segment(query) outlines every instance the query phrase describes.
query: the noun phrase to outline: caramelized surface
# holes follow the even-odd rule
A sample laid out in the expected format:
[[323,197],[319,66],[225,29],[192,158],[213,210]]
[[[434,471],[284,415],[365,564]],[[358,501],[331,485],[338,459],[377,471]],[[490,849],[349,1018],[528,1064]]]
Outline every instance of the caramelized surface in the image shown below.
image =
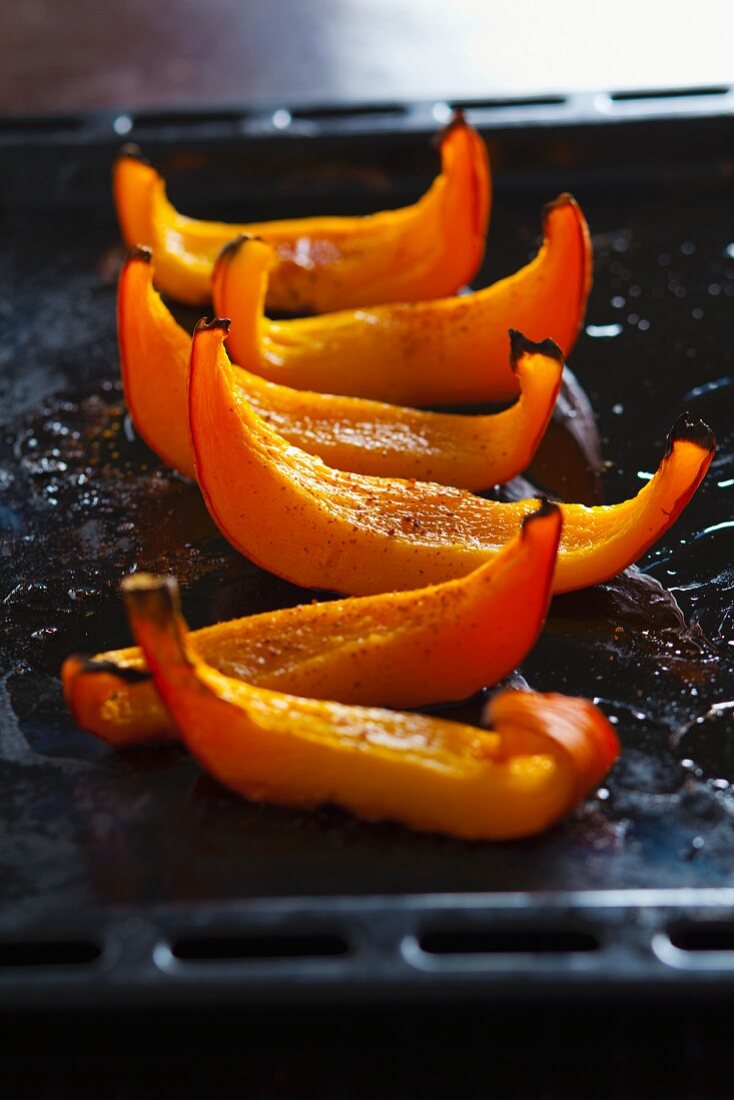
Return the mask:
[[[546,344],[534,346],[516,338],[511,356],[521,395],[508,410],[492,415],[458,415],[434,413],[379,402],[291,389],[240,369],[235,374],[237,387],[260,415],[289,442],[324,459],[329,465],[359,473],[420,478],[477,490],[511,479],[528,465],[549,421],[560,386],[562,367],[557,350]],[[154,290],[150,252],[136,248],[129,257],[121,274],[118,295],[118,327],[121,367],[127,404],[138,432],[163,460],[190,478],[195,476],[189,439],[186,380],[191,341]],[[210,349],[222,364],[227,364],[223,347]]]
[[[419,590],[321,603],[312,603],[222,623],[193,632],[189,637],[201,659],[224,674],[256,685],[320,699],[398,707],[413,707],[466,698],[508,674],[524,658],[539,633],[547,609],[551,579],[560,533],[560,514],[555,506],[546,506],[526,520],[519,536],[493,559],[467,577]],[[139,648],[98,653],[92,660],[74,656],[65,660],[62,675],[67,703],[80,726],[119,747],[169,738],[174,734],[147,671]]]
[[524,693],[505,692],[494,702],[495,728],[490,732],[432,717],[338,704],[269,691],[224,676],[204,663],[187,644],[186,628],[176,611],[170,584],[140,575],[126,582],[125,591],[131,626],[152,671],[156,685],[185,742],[204,769],[229,788],[249,799],[305,808],[334,803],[368,820],[391,819],[418,830],[442,832],[467,839],[499,839],[536,834],[568,811],[596,784],[615,760],[619,748],[613,730],[601,713],[585,701],[552,696],[526,697]]
[[213,298],[216,314],[233,320],[228,346],[233,359],[253,372],[296,388],[364,397],[415,407],[508,400],[517,394],[517,381],[507,357],[507,330],[518,329],[534,342],[552,338],[566,357],[573,345],[584,316],[592,275],[591,247],[586,223],[578,204],[568,195],[562,195],[545,210],[544,242],[535,259],[514,274],[472,294],[435,300],[360,308],[319,317],[274,322],[263,316],[273,250],[262,241],[249,239],[236,242],[221,254],[214,273]]
[[[199,325],[194,338],[189,383],[189,415],[198,481],[213,519],[233,546],[262,566],[301,585],[358,594],[414,587],[463,575],[495,554],[518,530],[523,517],[537,506],[533,499],[504,504],[434,483],[362,476],[335,470],[286,442],[259,417],[236,388],[234,368],[215,359],[210,348],[223,340],[226,331],[218,321]],[[556,593],[584,587],[609,579],[639,557],[674,522],[706,473],[716,444],[708,427],[680,418],[658,470],[636,496],[617,505],[592,507],[562,503],[563,531],[554,580]]]
[[383,302],[424,299],[452,294],[474,277],[483,257],[491,199],[491,182],[486,149],[479,135],[458,116],[444,132],[441,143],[441,173],[417,204],[362,217],[315,217],[246,224],[233,224],[198,220],[181,215],[167,199],[164,179],[135,151],[125,150],[116,162],[113,179],[115,200],[121,231],[128,246],[145,245],[155,250],[157,283],[165,293],[190,304],[205,304],[209,299],[213,262],[224,245],[241,233],[261,237],[272,244],[278,256],[267,291],[267,308],[302,313],[327,311]]

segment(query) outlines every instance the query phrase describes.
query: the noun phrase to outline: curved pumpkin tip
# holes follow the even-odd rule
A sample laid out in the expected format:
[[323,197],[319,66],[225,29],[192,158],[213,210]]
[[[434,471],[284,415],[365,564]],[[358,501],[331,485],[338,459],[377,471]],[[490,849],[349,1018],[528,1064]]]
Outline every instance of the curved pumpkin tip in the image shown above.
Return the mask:
[[468,125],[464,111],[460,108],[454,108],[452,116],[448,123],[444,126],[439,135],[439,142],[442,143],[450,134],[459,129],[466,129]]
[[716,450],[716,438],[711,428],[702,420],[694,418],[686,411],[677,418],[668,436],[665,451],[665,457],[669,456],[676,442],[683,441],[690,442],[707,452],[712,453]]
[[557,504],[543,497],[537,509],[525,516],[522,521],[522,528],[523,532],[535,522],[545,519],[551,516],[557,516],[560,525],[561,519],[561,510]]
[[152,249],[146,246],[136,244],[127,251],[126,262],[136,262],[151,263],[153,256]]
[[117,156],[116,160],[129,159],[135,160],[147,166],[151,165],[150,161],[142,152],[140,148],[137,144],[130,142],[122,146]]
[[231,325],[231,320],[228,318],[214,317],[204,317],[198,320],[195,326],[194,332],[196,333],[217,330],[221,330],[226,334],[228,333]]
[[543,211],[545,217],[556,209],[561,209],[568,206],[578,207],[578,204],[573,195],[568,192],[563,192],[554,199],[546,204]]
[[215,263],[215,268],[224,262],[229,262],[244,244],[251,241],[261,240],[261,238],[249,234],[243,233],[236,236],[229,241],[222,247],[217,256]]
[[511,351],[510,356],[510,363],[512,370],[516,371],[518,361],[524,354],[537,354],[552,358],[562,365],[565,363],[563,353],[557,343],[550,338],[537,342],[532,341],[517,330],[509,329],[509,335]]
[[139,612],[146,618],[159,625],[168,624],[179,611],[180,605],[179,585],[176,577],[141,573],[137,573],[125,577],[120,585],[123,599],[126,606]]

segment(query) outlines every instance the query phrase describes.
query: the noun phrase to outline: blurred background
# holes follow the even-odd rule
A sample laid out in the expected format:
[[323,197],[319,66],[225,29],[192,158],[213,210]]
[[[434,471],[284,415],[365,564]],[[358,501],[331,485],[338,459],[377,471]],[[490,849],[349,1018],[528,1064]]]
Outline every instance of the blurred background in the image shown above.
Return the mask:
[[0,76],[0,113],[227,104],[283,105],[441,97],[464,98],[602,89],[611,90],[704,86],[731,83],[734,72],[734,7],[729,0],[700,0],[694,5],[676,0],[615,0],[605,3],[582,0],[511,0],[280,0],[6,0],[0,7],[0,41],[4,45]]

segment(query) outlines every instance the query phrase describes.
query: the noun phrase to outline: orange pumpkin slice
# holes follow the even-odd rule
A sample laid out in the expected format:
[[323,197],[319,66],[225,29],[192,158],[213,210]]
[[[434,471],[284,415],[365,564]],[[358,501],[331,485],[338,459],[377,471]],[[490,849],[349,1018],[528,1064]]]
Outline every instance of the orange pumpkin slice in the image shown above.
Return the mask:
[[[522,518],[537,506],[536,500],[501,503],[433,483],[366,476],[335,470],[284,440],[250,407],[236,386],[236,368],[217,359],[206,344],[223,341],[227,325],[200,321],[194,336],[189,376],[189,417],[197,478],[212,518],[232,545],[259,565],[302,586],[362,594],[417,587],[464,575],[484,562],[517,533]],[[634,498],[612,506],[562,505],[563,531],[554,580],[554,591],[561,592],[592,585],[612,577],[634,561],[674,523],[707,471],[716,443],[708,426],[683,417],[675,425],[658,471]]]
[[534,342],[550,337],[567,357],[583,320],[591,281],[592,263],[588,228],[579,206],[566,194],[547,207],[544,222],[545,241],[535,259],[513,275],[475,293],[440,300],[361,308],[313,318],[279,321],[268,320],[263,313],[274,252],[268,244],[252,238],[238,238],[223,250],[216,264],[212,295],[216,312],[233,320],[228,346],[233,359],[255,373],[295,388],[364,397],[415,407],[508,400],[517,394],[517,380],[507,360],[506,335],[508,328],[518,329]]
[[364,217],[315,217],[237,225],[192,219],[179,213],[167,199],[164,181],[134,147],[126,147],[116,162],[113,174],[114,196],[122,234],[129,247],[140,243],[155,249],[157,283],[165,293],[190,304],[208,303],[213,263],[220,249],[239,232],[261,236],[272,244],[278,256],[267,291],[267,308],[301,313],[333,310],[383,302],[426,299],[451,294],[474,277],[483,257],[491,199],[491,181],[485,144],[474,130],[458,115],[441,137],[441,172],[425,195],[413,205]]
[[466,839],[501,839],[538,833],[567,813],[598,783],[619,753],[614,731],[599,710],[583,700],[508,692],[497,697],[490,711],[494,729],[487,731],[430,717],[309,699],[256,687],[218,672],[197,656],[179,612],[175,582],[138,575],[127,579],[123,586],[132,631],[142,649],[161,696],[186,745],[204,769],[232,791],[252,800],[308,809],[332,802],[368,820],[391,819],[418,830],[440,832]]
[[[464,578],[419,590],[305,605],[225,622],[193,632],[190,639],[201,659],[224,674],[261,687],[349,703],[405,708],[464,699],[507,675],[522,660],[536,640],[546,614],[561,524],[557,506],[546,505],[526,518],[520,533],[495,558]],[[79,725],[117,747],[169,739],[176,735],[156,694],[139,648],[104,652],[92,658],[72,656],[63,664],[62,677],[67,704]]]
[[[511,348],[511,359],[520,389],[519,401],[505,411],[491,415],[459,415],[434,413],[355,398],[333,396],[291,389],[240,369],[235,375],[237,386],[256,411],[288,441],[340,469],[366,474],[412,477],[479,490],[507,481],[528,466],[544,433],[557,398],[563,370],[559,350],[550,342],[534,345],[515,334]],[[134,425],[143,439],[165,462],[189,478],[195,475],[189,439],[186,377],[192,338],[178,325],[154,288],[150,251],[138,248],[132,251],[121,273],[118,294],[118,327],[121,367],[126,400]],[[226,363],[224,347],[208,344],[203,348]]]

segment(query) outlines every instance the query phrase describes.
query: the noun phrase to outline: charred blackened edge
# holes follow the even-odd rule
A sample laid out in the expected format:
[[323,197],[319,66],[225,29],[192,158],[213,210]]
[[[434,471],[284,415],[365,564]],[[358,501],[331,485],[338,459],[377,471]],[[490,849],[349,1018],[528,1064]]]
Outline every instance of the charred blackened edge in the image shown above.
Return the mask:
[[550,337],[538,342],[533,342],[517,330],[509,329],[510,349],[510,367],[516,372],[518,360],[525,354],[537,354],[555,359],[562,367],[564,363],[563,353],[558,345]]
[[79,664],[79,674],[110,674],[130,685],[142,683],[152,680],[151,674],[148,670],[119,665],[114,661],[89,657],[85,655],[74,655]]
[[466,129],[468,125],[464,111],[459,108],[454,108],[452,116],[448,123],[440,130],[437,136],[437,144],[440,146],[456,129]]
[[143,154],[139,146],[134,143],[127,143],[121,148],[117,159],[131,159],[152,168],[150,160]]
[[137,261],[150,264],[153,257],[152,249],[143,245],[134,245],[127,251],[127,262]]
[[261,241],[262,238],[249,234],[243,233],[234,237],[222,247],[217,256],[215,263],[218,265],[223,262],[231,260],[234,256],[245,243],[252,241]]
[[158,625],[168,626],[180,613],[180,599],[178,582],[174,576],[160,576],[144,573],[136,573],[124,578],[121,587],[124,602],[129,612],[133,610]]
[[195,326],[194,333],[218,330],[222,330],[226,334],[228,333],[231,325],[231,320],[227,318],[214,317],[204,317],[198,320]]
[[578,205],[573,195],[568,192],[563,192],[554,199],[546,204],[543,209],[543,219],[545,220],[554,210],[569,206],[576,206]]
[[680,415],[674,424],[667,438],[665,453],[666,459],[672,453],[675,443],[681,441],[690,442],[708,452],[713,452],[716,448],[716,438],[711,428],[702,420],[694,418],[686,411]]
[[482,708],[479,723],[479,727],[491,730],[492,724],[490,716],[495,697],[507,691],[520,691],[529,693],[534,690],[520,671],[515,670],[486,690],[486,700]]
[[534,511],[526,515],[522,521],[522,528],[523,532],[535,521],[547,518],[551,516],[560,514],[560,509],[558,505],[546,497],[541,497],[539,507]]

